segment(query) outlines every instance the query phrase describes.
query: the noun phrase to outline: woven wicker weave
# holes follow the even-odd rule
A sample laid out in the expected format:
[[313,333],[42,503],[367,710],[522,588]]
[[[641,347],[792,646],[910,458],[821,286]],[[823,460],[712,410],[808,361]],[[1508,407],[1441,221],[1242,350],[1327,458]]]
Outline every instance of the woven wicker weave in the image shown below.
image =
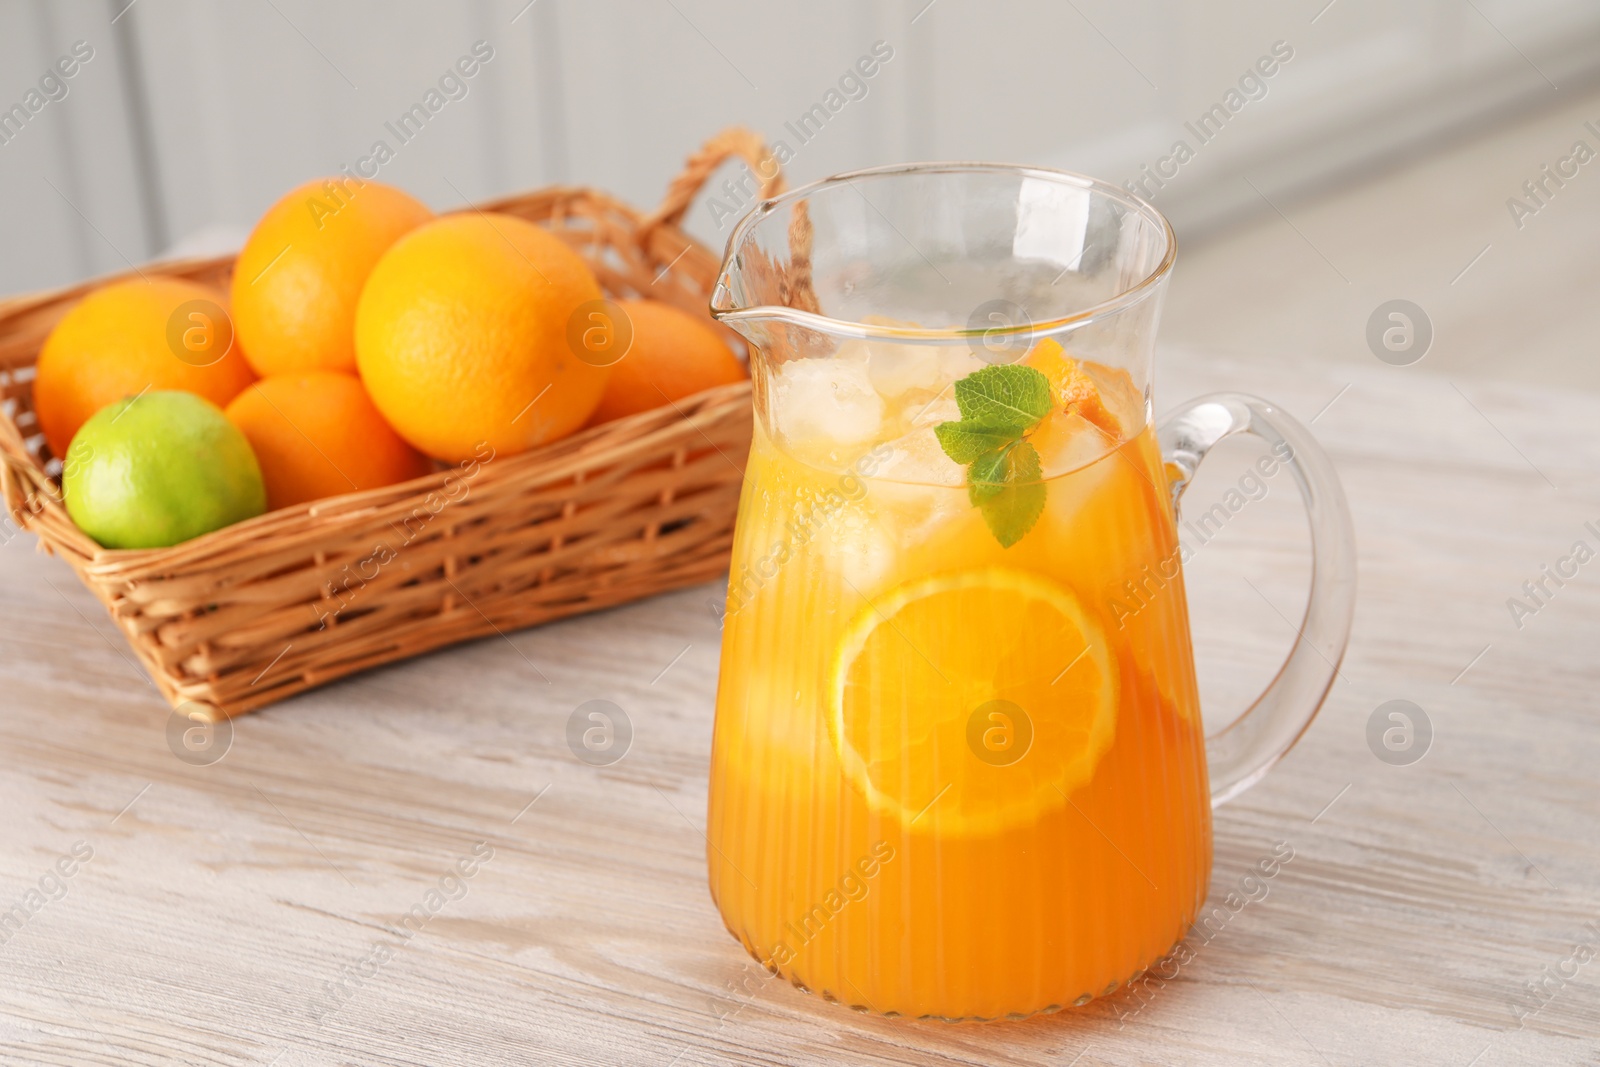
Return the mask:
[[[284,508],[163,550],[106,550],[78,530],[63,508],[54,464],[32,412],[33,365],[50,327],[101,280],[57,292],[0,302],[0,475],[11,521],[37,534],[41,547],[65,560],[102,601],[169,702],[203,719],[240,714],[342,676],[460,641],[618,604],[715,577],[726,569],[751,420],[749,383],[725,386],[513,456],[485,456],[407,483]],[[648,217],[596,190],[554,187],[473,207],[546,225],[584,255],[609,298],[650,296],[704,317],[719,260],[678,227],[704,180],[729,156],[742,156],[760,176],[768,153],[752,133],[729,129],[690,159],[657,212]],[[230,257],[151,265],[136,274],[183,277],[227,289],[233,264]],[[782,178],[772,173],[762,194],[779,192]]]

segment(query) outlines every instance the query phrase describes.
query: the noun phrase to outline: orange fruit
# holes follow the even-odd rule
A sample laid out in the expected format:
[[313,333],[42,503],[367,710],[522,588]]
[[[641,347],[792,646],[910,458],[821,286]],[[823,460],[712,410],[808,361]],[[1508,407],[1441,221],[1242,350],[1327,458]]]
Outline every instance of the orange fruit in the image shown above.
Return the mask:
[[262,376],[316,370],[354,371],[353,321],[360,293],[375,263],[398,238],[433,217],[431,210],[401,190],[379,183],[342,176],[303,184],[282,197],[260,219],[236,261],[232,285],[233,316],[240,341],[255,371]]
[[408,445],[387,425],[356,376],[340,372],[315,371],[264,378],[242,392],[226,409],[226,416],[241,430],[258,457],[270,510],[341,494],[381,487],[421,476],[432,470],[432,463]]
[[875,809],[909,826],[934,798],[944,798],[925,828],[943,835],[987,835],[1015,825],[1036,822],[1040,812],[1063,806],[1073,791],[1087,784],[1115,738],[1118,679],[1115,656],[1096,615],[1067,587],[1034,572],[993,566],[933,575],[900,585],[861,608],[845,633],[833,662],[827,724],[829,735],[845,775]]
[[669,304],[648,300],[630,300],[618,302],[632,324],[632,341],[623,358],[614,367],[602,398],[589,422],[596,424],[657,407],[715,386],[740,381],[746,377],[744,366],[711,325]]
[[1099,389],[1084,362],[1067,355],[1060,343],[1050,337],[1037,343],[1024,363],[1041,371],[1050,380],[1053,398],[1066,415],[1078,415],[1101,431],[1112,441],[1120,440],[1122,432],[1120,421],[1104,402]]
[[586,263],[557,236],[516,217],[478,213],[448,216],[426,224],[399,240],[373,269],[357,309],[355,337],[360,374],[379,410],[405,439],[427,454],[453,463],[470,457],[485,443],[498,454],[513,454],[568,434],[582,426],[599,401],[611,368],[580,360],[568,342],[568,323],[603,294]]
[[93,415],[107,404],[151,390],[189,391],[223,407],[255,377],[235,343],[221,292],[199,284],[174,278],[154,277],[113,283],[91,293],[67,313],[48,335],[37,361],[33,395],[36,415],[53,454],[64,457],[73,435]]

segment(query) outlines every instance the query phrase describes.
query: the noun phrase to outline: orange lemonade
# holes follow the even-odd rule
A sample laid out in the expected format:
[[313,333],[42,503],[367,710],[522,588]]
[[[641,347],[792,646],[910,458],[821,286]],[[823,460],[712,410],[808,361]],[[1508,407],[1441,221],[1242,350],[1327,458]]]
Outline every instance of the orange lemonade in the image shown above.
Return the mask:
[[1124,371],[1075,360],[1047,339],[1018,364],[993,368],[966,350],[849,342],[833,359],[790,359],[767,372],[737,526],[716,711],[708,829],[710,886],[726,925],[758,960],[799,987],[869,1012],[950,1019],[1012,1017],[1074,1005],[1113,991],[1179,942],[1203,901],[1210,868],[1210,796],[1171,498],[1144,397]]

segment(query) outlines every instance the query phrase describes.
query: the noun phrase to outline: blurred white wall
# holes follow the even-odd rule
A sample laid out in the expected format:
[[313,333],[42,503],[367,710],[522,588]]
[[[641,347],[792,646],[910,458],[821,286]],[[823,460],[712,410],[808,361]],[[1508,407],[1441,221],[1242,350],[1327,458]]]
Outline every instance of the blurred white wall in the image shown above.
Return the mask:
[[[50,287],[174,250],[211,251],[236,245],[265,206],[299,181],[361,164],[380,140],[394,152],[378,173],[440,208],[549,183],[596,184],[651,207],[687,152],[721,126],[740,122],[789,145],[792,181],[904,159],[987,158],[1061,166],[1123,181],[1150,164],[1172,175],[1153,198],[1191,232],[1375,166],[1551,99],[1562,88],[1600,78],[1600,7],[1591,0],[1332,0],[821,0],[783,5],[706,0],[470,0],[457,3],[157,0],[7,0],[0,13],[0,292]],[[424,127],[404,144],[389,128],[481,41],[493,56],[470,77],[446,82]],[[731,221],[705,203],[691,214],[691,228],[719,248]],[[788,126],[820,104],[836,108],[804,144]],[[1225,126],[1203,143],[1191,128],[1203,113],[1233,104]],[[864,79],[856,66],[880,42],[875,73]],[[77,41],[93,55],[62,78]],[[1194,151],[1181,165],[1170,154],[1180,138]]]

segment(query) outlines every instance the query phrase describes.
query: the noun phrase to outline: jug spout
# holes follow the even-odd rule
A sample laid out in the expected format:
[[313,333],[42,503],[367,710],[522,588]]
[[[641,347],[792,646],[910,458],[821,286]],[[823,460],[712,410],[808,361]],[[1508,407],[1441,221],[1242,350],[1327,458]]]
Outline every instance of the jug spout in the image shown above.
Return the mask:
[[[732,236],[712,295],[711,312],[716,318],[742,335],[752,345],[752,354],[815,355],[837,328],[824,317],[813,284],[812,250],[814,237],[807,200],[786,198],[763,202],[740,222]],[[788,216],[783,238],[771,249],[766,235],[773,215]]]

